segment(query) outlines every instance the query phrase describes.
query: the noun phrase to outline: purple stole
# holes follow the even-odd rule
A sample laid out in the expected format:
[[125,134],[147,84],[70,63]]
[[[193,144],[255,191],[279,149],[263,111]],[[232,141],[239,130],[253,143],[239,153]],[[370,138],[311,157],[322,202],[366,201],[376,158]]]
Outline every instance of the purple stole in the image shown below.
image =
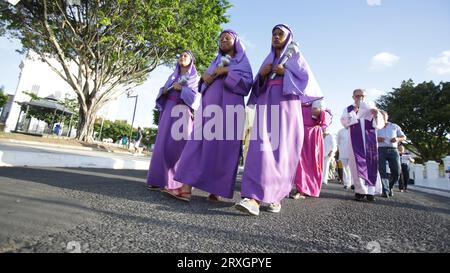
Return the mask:
[[[376,130],[373,126],[371,121],[364,119],[365,125],[365,137],[366,145],[364,146],[363,138],[360,124],[361,120],[358,120],[358,123],[350,126],[349,129],[350,129],[351,141],[355,159],[358,175],[360,178],[364,179],[367,185],[371,186],[375,186],[377,178],[378,166],[378,156],[376,136]],[[354,106],[352,105],[347,108],[348,113],[354,110]]]

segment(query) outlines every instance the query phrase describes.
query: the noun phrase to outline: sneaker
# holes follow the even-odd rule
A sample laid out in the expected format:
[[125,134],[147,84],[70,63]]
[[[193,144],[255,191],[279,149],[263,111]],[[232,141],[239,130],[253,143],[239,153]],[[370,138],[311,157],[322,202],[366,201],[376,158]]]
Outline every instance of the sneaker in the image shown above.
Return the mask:
[[346,190],[348,189],[348,186],[345,186],[343,187],[345,191]]
[[355,188],[355,186],[353,185],[351,185],[351,190],[354,190]]
[[393,197],[393,191],[391,190],[388,195],[391,197]]
[[271,203],[268,208],[267,211],[270,212],[275,213],[279,213],[281,210],[281,204],[279,203]]
[[256,203],[251,199],[245,198],[240,201],[240,202],[235,204],[235,208],[240,211],[248,214],[258,216],[260,211],[259,206],[258,204],[254,204]]

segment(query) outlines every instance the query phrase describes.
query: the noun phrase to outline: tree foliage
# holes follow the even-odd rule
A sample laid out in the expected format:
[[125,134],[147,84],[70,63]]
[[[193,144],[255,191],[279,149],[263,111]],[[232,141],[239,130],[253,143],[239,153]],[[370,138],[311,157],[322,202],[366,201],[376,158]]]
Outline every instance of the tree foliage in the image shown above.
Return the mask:
[[[158,65],[173,65],[176,55],[183,49],[191,49],[196,56],[196,62],[200,70],[204,70],[215,54],[217,46],[217,36],[220,31],[220,24],[228,21],[225,12],[230,6],[227,0],[100,0],[22,0],[14,7],[0,0],[0,33],[7,33],[10,37],[19,39],[23,47],[22,52],[32,50],[72,87],[77,96],[80,107],[77,137],[82,140],[91,141],[97,111],[105,104],[126,92],[126,88],[141,84]],[[58,65],[50,61],[56,58]]]
[[116,141],[123,136],[129,136],[131,128],[131,125],[130,125],[123,121],[116,121],[104,120],[103,123],[103,128],[101,128],[101,124],[102,120],[101,119],[97,119],[94,129],[95,131],[96,132],[100,134],[100,128],[101,130],[101,138],[104,139],[109,138],[113,139],[114,142],[118,142]]
[[7,103],[8,99],[8,95],[4,93],[4,87],[2,87],[4,86],[0,87],[0,108],[1,108]]
[[450,154],[450,145],[449,141],[450,133],[450,82],[442,82],[437,85],[432,82],[425,82],[415,85],[411,79],[403,82],[399,88],[394,88],[393,91],[379,98],[377,103],[380,108],[388,112],[389,116],[389,120],[399,125],[406,135],[409,140],[406,145],[409,150],[421,157],[423,161],[432,160],[439,161],[444,157]]
[[[123,121],[117,121],[103,120],[103,127],[101,127],[102,119],[97,119],[95,126],[95,132],[99,135],[101,129],[101,139],[105,139],[110,138],[115,142],[116,142],[124,136],[130,137],[131,125],[130,125]],[[143,128],[142,131],[143,135],[142,144],[146,146],[150,146],[150,145],[155,143],[157,131],[157,128]],[[132,139],[136,136],[137,130],[136,128],[133,128],[131,139]]]
[[157,126],[159,125],[159,121],[160,111],[156,109],[151,110],[153,111],[153,124]]

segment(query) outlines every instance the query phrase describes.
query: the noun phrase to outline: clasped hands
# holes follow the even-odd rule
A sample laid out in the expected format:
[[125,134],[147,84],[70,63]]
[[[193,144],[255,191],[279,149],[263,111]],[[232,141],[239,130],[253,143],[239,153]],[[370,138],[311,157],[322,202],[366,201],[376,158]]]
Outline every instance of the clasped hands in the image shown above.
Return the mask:
[[228,69],[227,67],[217,67],[211,75],[205,72],[202,77],[203,81],[209,85],[217,78],[223,75],[227,75],[229,70]]

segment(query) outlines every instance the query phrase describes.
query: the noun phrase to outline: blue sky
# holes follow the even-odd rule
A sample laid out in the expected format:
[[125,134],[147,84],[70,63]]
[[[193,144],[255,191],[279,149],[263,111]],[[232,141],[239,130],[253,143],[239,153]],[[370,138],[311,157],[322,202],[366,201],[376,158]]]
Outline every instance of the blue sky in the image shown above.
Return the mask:
[[[270,49],[271,29],[276,23],[286,23],[292,27],[295,39],[300,45],[300,49],[308,61],[335,117],[331,130],[335,133],[340,127],[339,118],[343,108],[352,102],[351,93],[355,88],[365,88],[372,99],[400,86],[401,82],[410,78],[416,82],[429,81],[450,81],[450,1],[446,0],[287,0],[279,1],[257,0],[230,0],[233,6],[228,12],[231,21],[222,27],[234,29],[244,41],[254,74],[257,70]],[[139,96],[135,125],[147,127],[152,123],[151,111],[157,91],[172,70],[167,68],[159,68],[152,73],[145,84],[134,90]],[[0,85],[4,85],[7,91],[14,92],[17,84],[19,70],[18,66],[22,57],[14,52],[15,45],[8,42],[5,38],[0,38]],[[122,111],[117,117],[131,120],[134,104],[133,100],[121,98]]]

